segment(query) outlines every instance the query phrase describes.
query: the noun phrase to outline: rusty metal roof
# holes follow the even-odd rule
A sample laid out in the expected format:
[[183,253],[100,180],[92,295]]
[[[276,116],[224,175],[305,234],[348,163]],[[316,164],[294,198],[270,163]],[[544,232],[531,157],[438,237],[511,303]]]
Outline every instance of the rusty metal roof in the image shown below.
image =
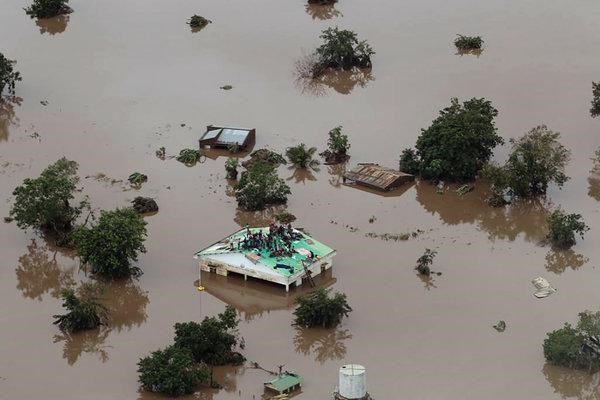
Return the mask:
[[353,170],[349,171],[344,174],[345,178],[353,181],[385,190],[404,182],[413,179],[413,176],[399,171],[381,166],[377,164],[358,164]]

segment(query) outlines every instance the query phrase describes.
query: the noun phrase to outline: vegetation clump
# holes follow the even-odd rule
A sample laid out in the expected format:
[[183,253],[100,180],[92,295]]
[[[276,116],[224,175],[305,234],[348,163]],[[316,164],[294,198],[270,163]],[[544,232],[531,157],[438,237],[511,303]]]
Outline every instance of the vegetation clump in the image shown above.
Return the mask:
[[74,161],[62,158],[46,168],[37,179],[26,178],[21,185],[14,189],[13,194],[15,199],[9,215],[16,220],[18,226],[23,229],[30,228],[54,235],[61,240],[65,240],[72,229],[75,221],[80,215],[84,209],[89,209],[89,203],[85,199],[76,206],[72,206],[71,201],[74,197],[79,179],[77,174],[78,164]]
[[457,49],[462,51],[479,50],[481,49],[484,41],[480,36],[466,36],[458,34],[456,39],[455,39],[454,43]]
[[166,156],[166,148],[163,146],[154,152],[159,159],[164,160],[165,160]]
[[156,212],[160,209],[157,204],[157,202],[153,199],[149,197],[136,196],[132,202],[132,206],[134,210],[141,214]]
[[144,242],[146,235],[146,223],[140,215],[132,208],[118,208],[112,211],[102,211],[96,225],[91,227],[83,226],[78,228],[74,234],[74,243],[83,264],[90,264],[92,273],[110,279],[117,279],[141,274],[141,269],[132,265],[132,261],[137,261],[138,252],[145,252]]
[[15,95],[15,90],[16,82],[23,80],[19,72],[14,70],[14,64],[15,62],[8,59],[0,52],[0,96],[6,87],[7,88],[7,92],[12,95]]
[[366,41],[359,41],[356,33],[350,30],[341,30],[337,27],[331,28],[331,27],[322,31],[320,37],[324,42],[316,49],[314,60],[311,70],[313,78],[317,78],[325,72],[327,68],[350,70],[353,68],[369,68],[372,66],[371,57],[375,52]]
[[596,83],[592,81],[592,91],[593,97],[591,102],[592,106],[590,110],[591,116],[594,118],[600,115],[600,82]]
[[570,368],[587,370],[590,372],[597,372],[600,368],[600,312],[591,313],[587,311],[579,314],[579,321],[574,328],[566,322],[563,328],[548,333],[543,345],[544,355],[547,361],[555,365]]
[[429,276],[432,272],[430,268],[436,255],[437,255],[437,251],[426,248],[424,254],[420,256],[417,260],[417,264],[415,268],[419,273],[419,274]]
[[147,182],[148,178],[148,176],[144,174],[138,172],[134,172],[128,177],[128,181],[129,181],[132,187],[136,187],[137,188],[141,187],[144,182]]
[[204,366],[196,364],[193,359],[191,352],[187,349],[176,346],[170,346],[162,350],[153,351],[149,356],[139,359],[138,366],[139,381],[143,389],[151,392],[155,392],[174,397],[193,393],[196,385],[207,381],[210,375],[209,369]]
[[416,143],[416,151],[409,149],[403,151],[400,162],[401,170],[407,173],[419,175],[425,179],[458,181],[471,180],[475,178],[483,166],[490,158],[494,147],[503,143],[503,139],[498,135],[494,120],[498,113],[489,100],[473,98],[460,104],[457,98],[452,98],[450,106],[441,110],[439,115],[427,129],[423,129]]
[[66,314],[52,316],[56,320],[52,322],[62,330],[70,333],[85,330],[94,329],[105,323],[107,312],[106,308],[99,303],[95,297],[83,298],[77,297],[74,290],[70,288],[68,289],[63,289],[61,295],[63,302],[62,306],[68,311]]
[[237,179],[238,173],[237,166],[238,168],[238,160],[235,158],[228,158],[225,163],[225,168],[227,175],[227,179],[229,179],[233,180]]
[[276,221],[282,224],[288,224],[293,222],[297,219],[296,216],[288,212],[283,212],[276,215],[275,216]]
[[187,166],[192,166],[199,162],[203,154],[199,151],[201,150],[189,149],[182,149],[177,157],[176,156],[177,161],[184,163]]
[[73,11],[67,4],[69,0],[33,0],[33,3],[29,7],[25,8],[26,14],[30,15],[31,18],[48,18],[58,16],[58,15],[71,13]]
[[295,324],[304,327],[313,327],[332,328],[338,325],[341,321],[343,317],[347,317],[353,309],[348,305],[345,293],[336,292],[332,297],[329,296],[330,291],[323,288],[319,288],[297,299],[297,307],[294,312],[295,318]]
[[570,151],[559,142],[560,133],[548,129],[544,124],[532,129],[519,139],[511,139],[512,148],[508,159],[503,167],[492,163],[486,165],[483,171],[483,175],[490,183],[492,187],[492,202],[506,194],[511,199],[515,197],[529,198],[545,194],[550,183],[554,183],[560,187],[570,178],[565,173],[565,168],[570,158]]
[[332,5],[336,3],[338,1],[336,0],[308,0],[308,4],[321,5]]
[[258,149],[250,154],[250,159],[243,162],[242,166],[248,169],[252,168],[255,164],[262,163],[268,164],[275,168],[281,165],[288,164],[284,157],[280,154],[272,151],[268,149]]
[[286,155],[290,161],[293,165],[299,168],[305,169],[309,168],[315,169],[319,165],[319,161],[312,158],[316,152],[318,150],[314,147],[307,148],[305,144],[301,143],[300,145],[288,148],[286,151]]
[[348,138],[348,136],[342,133],[342,126],[338,126],[329,131],[328,135],[328,139],[327,143],[328,149],[319,154],[324,157],[326,161],[326,164],[336,164],[345,162],[349,157],[347,153],[350,148],[350,144]]
[[547,221],[549,231],[547,237],[554,246],[561,248],[569,248],[576,244],[576,240],[575,235],[577,234],[582,238],[584,237],[584,233],[590,229],[582,220],[582,215],[573,213],[571,214],[565,214],[562,210],[558,209],[549,214]]
[[197,15],[193,15],[187,23],[193,28],[199,28],[199,29],[203,28],[209,24],[209,23],[213,22],[207,19],[202,16]]
[[237,331],[237,327],[239,322],[234,307],[228,306],[224,312],[215,317],[205,317],[201,323],[194,322],[180,323],[175,323],[175,346],[182,349],[188,350],[196,362],[202,362],[209,365],[240,364],[246,359],[238,352],[234,351],[239,341]]
[[254,165],[246,171],[242,172],[240,180],[235,186],[235,195],[239,206],[247,210],[254,211],[264,209],[266,206],[274,204],[282,204],[287,202],[287,196],[292,192],[283,179],[279,178],[273,166],[265,163],[259,163]]

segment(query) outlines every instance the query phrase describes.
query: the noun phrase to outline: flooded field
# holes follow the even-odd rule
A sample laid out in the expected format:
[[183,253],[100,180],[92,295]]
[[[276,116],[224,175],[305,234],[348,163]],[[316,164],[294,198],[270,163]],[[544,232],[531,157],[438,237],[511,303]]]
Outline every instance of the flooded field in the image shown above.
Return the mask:
[[[227,302],[239,309],[247,359],[268,367],[283,364],[305,376],[302,399],[328,399],[335,386],[339,366],[350,361],[367,366],[369,390],[375,399],[600,399],[600,377],[546,365],[541,346],[546,334],[600,304],[600,167],[590,160],[600,145],[599,121],[590,118],[591,82],[600,80],[600,63],[594,50],[600,46],[600,5],[594,2],[528,1],[376,1],[341,0],[334,8],[309,7],[302,1],[239,1],[198,3],[190,0],[70,1],[74,14],[38,23],[23,13],[27,0],[3,0],[0,5],[0,51],[14,60],[23,76],[13,102],[0,105],[0,217],[8,216],[13,188],[62,156],[79,162],[81,183],[96,209],[124,206],[138,194],[156,198],[161,210],[148,221],[147,251],[137,263],[145,273],[136,281],[115,283],[107,289],[107,305],[116,310],[109,327],[81,335],[64,335],[52,323],[52,315],[61,311],[60,288],[87,278],[72,255],[58,251],[33,232],[23,232],[13,223],[0,223],[0,399],[160,399],[138,390],[136,364],[139,358],[172,342],[174,324],[220,313]],[[245,225],[268,222],[273,210],[255,214],[239,211],[225,177],[224,156],[213,155],[191,169],[173,159],[159,160],[154,151],[164,145],[168,156],[194,146],[208,124],[257,128],[257,148],[266,146],[278,152],[301,142],[324,149],[328,130],[342,124],[352,143],[350,164],[375,161],[394,168],[401,153],[453,98],[486,97],[499,111],[497,127],[506,140],[543,123],[562,134],[562,143],[574,152],[566,173],[572,178],[561,191],[551,186],[546,199],[496,210],[484,202],[486,188],[478,183],[474,192],[459,197],[451,186],[442,196],[426,181],[407,186],[395,196],[384,196],[342,185],[340,167],[321,166],[320,170],[304,174],[282,165],[279,171],[293,190],[287,208],[310,233],[338,251],[333,270],[320,283],[346,293],[354,310],[337,330],[311,331],[291,327],[294,291],[287,296],[281,288],[238,279],[202,275],[208,291],[199,293],[194,286],[199,274],[193,253]],[[335,25],[354,30],[376,50],[370,74],[329,74],[311,88],[295,78],[294,61],[318,45],[320,30]],[[556,205],[582,214],[591,231],[569,251],[554,251],[544,244],[546,213]],[[268,375],[258,369],[227,367],[216,371],[224,390],[205,390],[194,395],[201,399],[259,399]],[[457,33],[482,35],[486,47],[480,56],[456,55],[452,42]],[[437,248],[434,270],[444,273],[429,280],[419,279],[412,267],[425,248]],[[531,278],[545,276],[559,292],[543,300],[534,298]],[[134,170],[147,174],[150,180],[138,191],[109,179],[125,180]],[[364,236],[368,233],[402,233],[423,230],[416,238],[395,242]],[[192,32],[185,21],[196,12],[214,21],[200,32]],[[508,322],[505,333],[497,333],[492,327],[499,319]],[[495,160],[505,160],[507,145],[496,149]]]

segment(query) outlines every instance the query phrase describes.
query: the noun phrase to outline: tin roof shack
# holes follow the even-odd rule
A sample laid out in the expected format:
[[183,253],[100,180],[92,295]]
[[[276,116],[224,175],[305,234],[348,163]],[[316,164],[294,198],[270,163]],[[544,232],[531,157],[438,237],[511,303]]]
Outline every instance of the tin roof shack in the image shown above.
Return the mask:
[[265,388],[272,390],[280,394],[285,393],[289,393],[298,389],[299,389],[303,380],[301,376],[291,372],[286,371],[280,374],[279,374],[273,379],[264,383]]
[[408,174],[372,163],[360,163],[353,170],[344,173],[343,178],[344,184],[348,179],[358,185],[362,185],[382,191],[389,191],[399,187],[405,183],[413,181],[415,176]]
[[206,131],[199,141],[200,148],[210,147],[211,148],[228,148],[231,146],[237,146],[241,149],[244,149],[254,142],[255,138],[255,129],[232,128],[224,127],[219,127],[208,125]]
[[201,271],[213,272],[225,276],[231,273],[241,275],[246,279],[250,277],[283,285],[288,292],[291,285],[300,286],[304,280],[308,280],[331,268],[336,251],[302,232],[292,227],[288,234],[285,230],[283,234],[271,233],[272,227],[261,227],[257,228],[245,228],[196,253],[194,257],[199,260],[199,267]]

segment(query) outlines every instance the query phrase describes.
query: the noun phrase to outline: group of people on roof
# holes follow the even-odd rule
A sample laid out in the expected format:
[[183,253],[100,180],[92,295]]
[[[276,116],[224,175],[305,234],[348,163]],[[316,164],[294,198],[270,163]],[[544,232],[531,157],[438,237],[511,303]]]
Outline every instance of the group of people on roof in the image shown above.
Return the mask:
[[291,224],[284,225],[270,224],[268,233],[264,233],[260,230],[253,232],[247,227],[244,237],[238,244],[239,248],[246,250],[260,250],[267,249],[270,257],[281,257],[285,256],[290,257],[294,254],[293,242],[303,236],[293,229]]

